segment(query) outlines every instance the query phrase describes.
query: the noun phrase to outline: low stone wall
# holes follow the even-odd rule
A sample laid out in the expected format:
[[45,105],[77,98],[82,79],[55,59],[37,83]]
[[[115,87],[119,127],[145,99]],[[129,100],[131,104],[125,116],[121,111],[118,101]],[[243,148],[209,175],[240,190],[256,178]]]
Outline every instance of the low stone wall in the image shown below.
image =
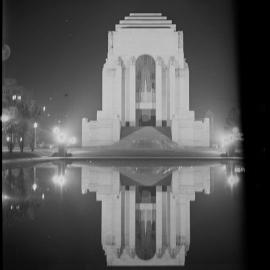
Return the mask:
[[172,122],[172,140],[176,142],[181,146],[203,146],[208,147],[210,146],[209,135],[209,119],[205,117],[204,121],[195,121],[187,119],[173,119]]
[[119,119],[104,119],[96,121],[90,121],[86,118],[82,118],[82,146],[92,146],[109,145],[119,141],[120,139],[120,129],[121,127]]

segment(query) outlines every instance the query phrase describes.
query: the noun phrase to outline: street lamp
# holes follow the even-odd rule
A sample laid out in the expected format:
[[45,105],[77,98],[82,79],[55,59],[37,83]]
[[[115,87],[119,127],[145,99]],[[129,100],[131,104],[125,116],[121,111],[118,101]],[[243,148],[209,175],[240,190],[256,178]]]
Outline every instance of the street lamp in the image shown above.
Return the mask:
[[38,123],[36,122],[35,121],[33,125],[34,129],[34,146],[36,149],[36,130],[38,126]]

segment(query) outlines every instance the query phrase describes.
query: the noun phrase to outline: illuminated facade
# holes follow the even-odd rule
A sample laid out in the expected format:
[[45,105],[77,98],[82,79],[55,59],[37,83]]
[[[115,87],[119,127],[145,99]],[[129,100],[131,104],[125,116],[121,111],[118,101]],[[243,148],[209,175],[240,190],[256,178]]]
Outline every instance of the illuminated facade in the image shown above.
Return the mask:
[[91,121],[83,117],[82,124],[82,146],[113,144],[121,139],[121,129],[128,127],[152,126],[162,128],[171,128],[171,139],[180,145],[187,146],[209,146],[209,119],[205,117],[204,121],[195,121],[194,111],[189,111],[189,68],[184,56],[183,31],[176,31],[176,25],[159,13],[132,13],[117,24],[115,30],[108,33],[108,53],[106,61],[103,67],[102,78],[102,110],[97,112],[97,121]]

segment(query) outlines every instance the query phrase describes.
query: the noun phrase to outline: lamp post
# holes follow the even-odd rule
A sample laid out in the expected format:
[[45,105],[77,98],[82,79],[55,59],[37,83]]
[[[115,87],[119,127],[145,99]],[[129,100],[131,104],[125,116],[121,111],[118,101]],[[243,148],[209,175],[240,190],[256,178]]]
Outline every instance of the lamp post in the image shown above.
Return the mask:
[[36,122],[35,121],[33,125],[34,129],[34,148],[36,148],[36,130],[38,126],[38,123]]

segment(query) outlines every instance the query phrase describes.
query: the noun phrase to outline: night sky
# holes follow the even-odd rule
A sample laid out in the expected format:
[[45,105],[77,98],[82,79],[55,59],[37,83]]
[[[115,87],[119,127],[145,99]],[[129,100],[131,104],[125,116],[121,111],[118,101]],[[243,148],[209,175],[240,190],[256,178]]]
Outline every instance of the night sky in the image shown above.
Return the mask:
[[160,12],[175,24],[178,30],[184,30],[184,54],[190,69],[190,109],[195,111],[195,117],[200,120],[208,109],[214,112],[217,126],[220,130],[223,126],[225,118],[231,107],[238,106],[238,82],[235,19],[233,1],[225,0],[209,0],[201,1],[197,0],[157,1],[136,0],[131,1],[125,0],[106,1],[66,0],[6,0],[4,9],[6,26],[4,30],[5,42],[11,47],[11,56],[5,63],[5,77],[16,78],[19,84],[25,87],[35,100],[42,105],[46,105],[54,120],[61,119],[66,113],[68,120],[67,125],[72,131],[79,135],[81,126],[81,117],[96,119],[96,111],[101,108],[102,76],[102,68],[107,55],[107,32],[115,29],[115,25],[126,16],[133,12]]

